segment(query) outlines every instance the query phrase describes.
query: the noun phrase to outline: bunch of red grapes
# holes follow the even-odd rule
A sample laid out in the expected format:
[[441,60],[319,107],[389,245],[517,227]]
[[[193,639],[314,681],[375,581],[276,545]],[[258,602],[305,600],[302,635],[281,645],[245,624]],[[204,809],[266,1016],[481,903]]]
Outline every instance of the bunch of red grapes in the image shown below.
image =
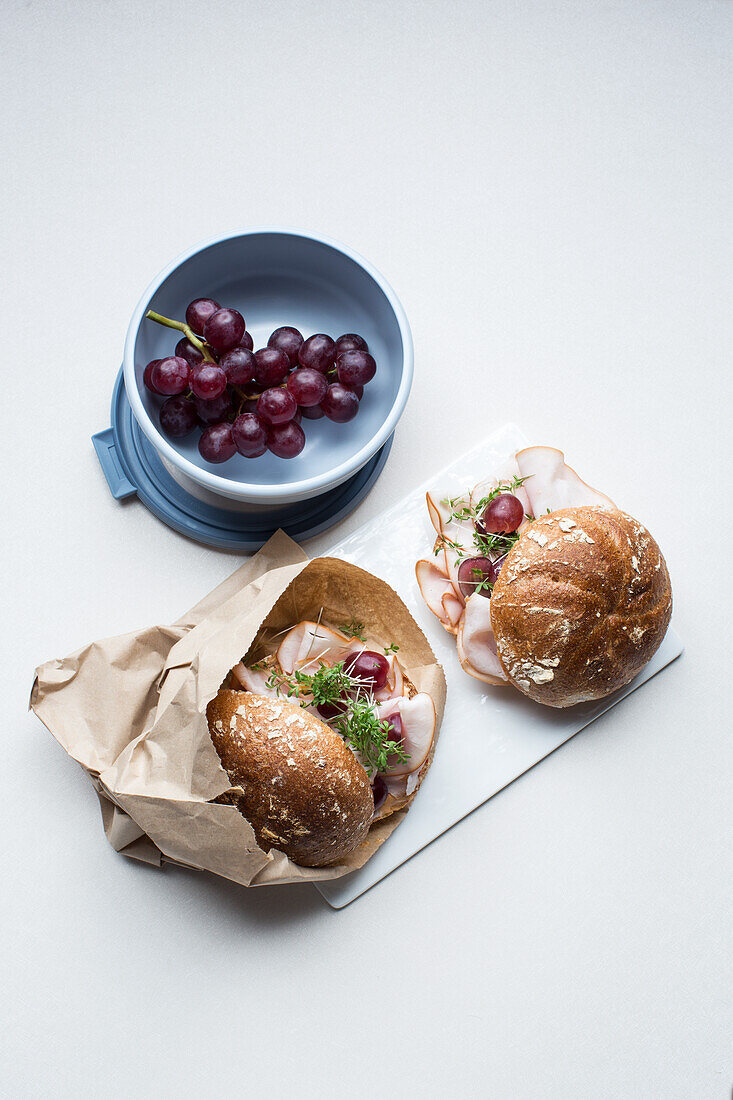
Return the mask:
[[325,417],[342,424],[356,417],[364,387],[375,376],[376,364],[363,337],[346,333],[335,340],[322,332],[306,338],[296,329],[285,325],[272,332],[266,347],[256,350],[241,314],[236,310],[222,307],[211,298],[198,298],[187,306],[185,324],[148,311],[147,318],[183,332],[172,356],[148,362],[142,379],[149,392],[166,398],[159,410],[160,429],[170,438],[183,438],[199,427],[203,428],[198,444],[200,454],[207,462],[223,463],[238,453],[252,459],[268,451],[285,460],[298,456],[306,443],[301,419],[316,420]]

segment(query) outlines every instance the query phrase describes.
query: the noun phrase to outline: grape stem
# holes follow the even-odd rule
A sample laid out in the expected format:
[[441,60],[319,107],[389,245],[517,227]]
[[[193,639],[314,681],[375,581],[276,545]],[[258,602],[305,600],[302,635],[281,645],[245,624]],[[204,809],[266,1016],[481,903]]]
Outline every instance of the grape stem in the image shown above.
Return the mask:
[[[233,385],[232,388],[239,398],[240,400],[240,412],[245,401],[253,400],[257,400],[260,395],[259,393],[255,393],[249,394],[239,386]],[[271,389],[287,389],[287,383],[283,383],[276,387],[268,387]]]
[[200,351],[206,361],[215,363],[216,361],[210,352],[206,344],[197,337],[186,323],[167,318],[151,310],[146,311],[146,318],[162,325],[182,332],[186,336],[190,343]]

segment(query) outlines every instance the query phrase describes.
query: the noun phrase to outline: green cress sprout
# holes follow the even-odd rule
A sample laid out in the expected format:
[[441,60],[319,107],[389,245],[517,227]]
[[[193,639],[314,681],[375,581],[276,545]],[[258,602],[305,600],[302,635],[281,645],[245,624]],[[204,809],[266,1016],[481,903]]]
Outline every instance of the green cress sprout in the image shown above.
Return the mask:
[[399,741],[389,738],[395,730],[389,720],[379,720],[377,713],[377,703],[372,693],[366,690],[363,682],[347,673],[342,661],[329,667],[323,663],[313,675],[297,670],[289,675],[276,668],[268,678],[266,686],[278,694],[297,701],[303,707],[344,707],[331,719],[334,728],[357,753],[369,776],[396,763],[406,763],[410,758]]
[[[495,498],[504,493],[514,494],[528,478],[515,477],[509,482],[498,485],[474,504],[466,497],[446,498],[440,502],[451,510],[447,521],[466,522],[470,521],[474,524],[473,537],[474,546],[468,548],[442,534],[437,538],[434,550],[435,556],[447,549],[455,552],[458,565],[467,557],[472,557],[477,554],[483,557],[495,559],[508,553],[519,538],[519,532],[503,533],[490,533],[481,529],[481,517],[488,506]],[[478,582],[474,591],[479,592],[485,589],[491,591],[493,585],[480,569],[471,569]],[[534,517],[526,514],[525,519],[532,521]]]

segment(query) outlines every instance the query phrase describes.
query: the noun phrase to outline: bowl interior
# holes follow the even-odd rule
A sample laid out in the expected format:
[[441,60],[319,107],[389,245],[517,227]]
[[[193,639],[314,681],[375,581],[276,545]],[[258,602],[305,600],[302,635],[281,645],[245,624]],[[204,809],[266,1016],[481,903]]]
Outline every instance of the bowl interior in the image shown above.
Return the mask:
[[[199,431],[182,440],[165,440],[178,454],[203,471],[234,481],[260,487],[277,486],[285,492],[288,485],[327,475],[365,450],[362,461],[367,461],[380,443],[369,449],[394,406],[401,383],[405,351],[399,324],[391,303],[375,279],[354,260],[325,242],[279,232],[261,232],[228,239],[211,245],[183,261],[161,284],[146,306],[166,316],[184,321],[186,306],[193,298],[207,296],[242,312],[256,348],[265,346],[271,331],[282,325],[293,325],[306,336],[323,331],[335,338],[346,332],[357,332],[366,339],[377,364],[377,374],[365,389],[357,417],[347,424],[302,420],[307,442],[302,453],[294,460],[281,460],[269,452],[254,460],[237,455],[219,466],[204,462],[197,449]],[[142,317],[134,347],[135,376],[141,401],[157,433],[159,401],[142,385],[143,370],[149,360],[173,354],[179,334]]]

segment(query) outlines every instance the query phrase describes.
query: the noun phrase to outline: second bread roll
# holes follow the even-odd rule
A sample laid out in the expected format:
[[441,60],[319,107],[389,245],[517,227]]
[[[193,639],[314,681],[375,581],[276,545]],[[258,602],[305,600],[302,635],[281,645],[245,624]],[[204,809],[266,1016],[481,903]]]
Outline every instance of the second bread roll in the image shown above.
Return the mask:
[[223,690],[207,705],[207,718],[213,743],[235,791],[229,797],[251,824],[262,850],[279,849],[300,865],[316,867],[337,862],[359,846],[368,833],[374,810],[372,791],[366,771],[340,737],[316,717],[297,705],[246,692]]

